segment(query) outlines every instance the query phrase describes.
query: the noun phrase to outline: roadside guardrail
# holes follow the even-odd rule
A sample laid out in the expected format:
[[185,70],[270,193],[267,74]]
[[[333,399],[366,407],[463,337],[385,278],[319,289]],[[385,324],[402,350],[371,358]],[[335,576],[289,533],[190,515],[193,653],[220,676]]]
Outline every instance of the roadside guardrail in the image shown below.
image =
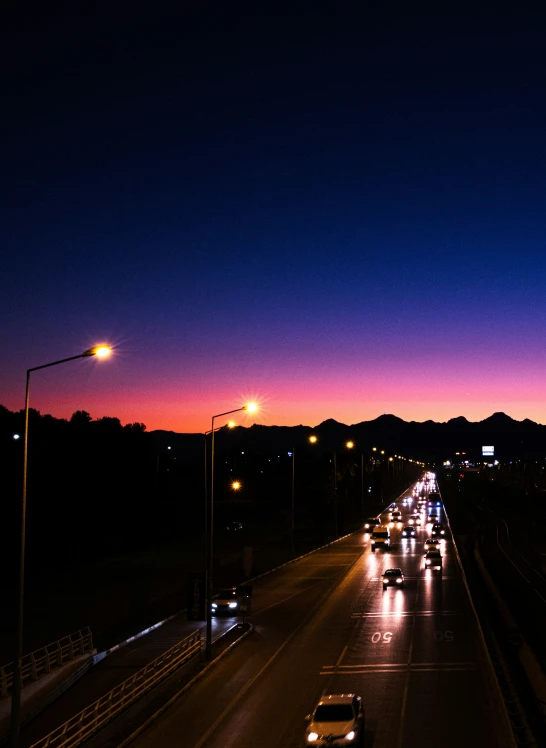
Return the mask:
[[202,651],[202,629],[198,629],[173,647],[107,693],[46,736],[33,744],[32,748],[74,748],[80,745],[148,691]]
[[[85,629],[75,632],[24,656],[22,660],[22,667],[21,672],[23,688],[31,682],[37,681],[41,677],[46,675],[56,668],[60,667],[80,655],[91,652],[93,648],[91,631],[87,626]],[[5,698],[10,694],[13,686],[14,662],[0,668],[0,697]]]

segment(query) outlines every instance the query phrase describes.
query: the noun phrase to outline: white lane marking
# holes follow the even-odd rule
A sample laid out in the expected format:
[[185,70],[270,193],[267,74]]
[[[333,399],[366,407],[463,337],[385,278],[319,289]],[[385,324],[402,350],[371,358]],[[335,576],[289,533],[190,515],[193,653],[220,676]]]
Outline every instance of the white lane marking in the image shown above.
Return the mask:
[[342,651],[340,656],[336,664],[336,667],[339,667],[342,660],[348,648],[348,645],[346,645]]
[[[425,579],[429,579],[429,577],[420,576],[418,577],[410,577],[406,576],[404,580],[411,580],[415,581],[415,580],[419,581]],[[456,577],[443,575],[437,579],[441,579],[444,581],[456,579]],[[381,581],[382,577],[371,577],[369,581],[376,582]]]
[[402,748],[403,738],[403,732],[409,686],[411,662],[415,629],[415,624],[416,618],[414,615],[413,619],[413,623],[408,654],[407,667],[407,676],[405,682],[402,702],[401,713],[400,732],[398,742],[398,748]]
[[[352,670],[348,670],[337,672],[335,676],[344,675],[362,675],[379,673],[386,674],[396,674],[407,675],[410,671],[414,673],[427,672],[434,672],[438,673],[445,672],[474,672],[478,670],[477,665],[473,665],[467,666],[463,664],[449,667],[440,667],[436,666],[428,668],[403,665],[398,666],[396,669],[387,669],[380,666],[373,667],[369,669],[362,669],[356,668]],[[331,676],[333,671],[321,671],[318,675],[325,676]],[[407,699],[407,691],[406,693],[406,701]]]
[[249,618],[261,614],[282,603],[310,589],[316,585],[311,585],[309,586],[297,591],[292,594],[277,601],[265,607],[253,612]]
[[390,612],[362,613],[352,613],[351,618],[362,618],[369,617],[373,618],[390,617],[422,617],[445,616],[463,616],[463,613],[454,611],[427,611],[401,612],[392,611]]
[[[328,589],[319,598],[304,617],[280,645],[265,663],[258,672],[254,674],[238,692],[234,697],[196,743],[194,744],[193,748],[201,748],[220,725],[225,723],[226,717],[233,712],[235,707],[252,686],[263,674],[277,658],[292,640],[309,622],[317,610],[323,605],[325,600],[332,595],[332,589]],[[358,567],[358,557],[353,564],[349,566],[347,573],[342,580],[337,590],[339,590],[343,585],[348,586],[356,574]]]
[[[426,667],[457,666],[471,667],[476,665],[475,663],[466,661],[458,662],[435,662],[391,663],[376,663],[370,664],[356,663],[349,665],[342,665],[338,667],[341,669],[351,669],[356,668],[361,669],[381,667],[382,668],[407,668],[409,665],[412,668]],[[321,670],[333,669],[337,667],[336,665],[323,665]]]

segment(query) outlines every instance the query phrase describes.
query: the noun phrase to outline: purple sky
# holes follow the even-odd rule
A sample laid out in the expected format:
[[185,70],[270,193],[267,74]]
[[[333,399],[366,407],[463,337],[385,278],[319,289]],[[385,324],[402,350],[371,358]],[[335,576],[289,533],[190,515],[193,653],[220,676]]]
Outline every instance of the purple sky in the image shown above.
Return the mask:
[[101,15],[99,10],[44,11],[13,17],[3,30],[6,112],[3,144],[2,259],[0,403],[14,410],[23,407],[25,370],[108,340],[117,349],[110,362],[79,361],[33,374],[31,406],[67,418],[76,409],[182,432],[208,429],[211,416],[256,397],[263,403],[260,414],[244,422],[315,425],[329,417],[351,424],[391,412],[407,420],[483,419],[496,410],[545,423],[544,366],[546,183],[544,13],[498,7],[494,16],[478,1],[465,14],[459,2],[450,13],[436,3],[419,7],[377,4],[386,10],[326,11],[321,3],[304,3],[290,15],[253,6],[238,15],[224,3],[162,17]]

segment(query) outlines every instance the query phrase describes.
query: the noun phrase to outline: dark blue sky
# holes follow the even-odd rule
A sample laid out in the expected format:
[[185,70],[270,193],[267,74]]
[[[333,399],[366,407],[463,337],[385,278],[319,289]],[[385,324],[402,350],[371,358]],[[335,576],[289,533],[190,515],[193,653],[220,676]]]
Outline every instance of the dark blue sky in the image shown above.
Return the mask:
[[117,346],[115,359],[92,371],[86,361],[40,374],[34,407],[65,417],[78,408],[181,431],[204,429],[211,415],[252,394],[263,399],[262,423],[316,423],[330,416],[350,424],[388,412],[410,419],[484,418],[495,409],[546,423],[542,383],[546,220],[545,14],[528,5],[365,3],[312,3],[289,10],[210,3],[188,12],[98,10],[91,5],[16,15],[4,29],[3,62],[7,100],[4,141],[2,348],[9,353],[0,378],[4,405],[21,408],[25,369],[107,340]]

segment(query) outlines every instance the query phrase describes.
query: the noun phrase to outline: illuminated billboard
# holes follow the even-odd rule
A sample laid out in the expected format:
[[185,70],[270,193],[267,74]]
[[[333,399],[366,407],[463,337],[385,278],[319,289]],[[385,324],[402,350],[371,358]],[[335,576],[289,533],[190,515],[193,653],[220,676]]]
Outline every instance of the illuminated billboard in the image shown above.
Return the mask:
[[482,455],[485,456],[493,456],[494,454],[494,446],[482,446]]

